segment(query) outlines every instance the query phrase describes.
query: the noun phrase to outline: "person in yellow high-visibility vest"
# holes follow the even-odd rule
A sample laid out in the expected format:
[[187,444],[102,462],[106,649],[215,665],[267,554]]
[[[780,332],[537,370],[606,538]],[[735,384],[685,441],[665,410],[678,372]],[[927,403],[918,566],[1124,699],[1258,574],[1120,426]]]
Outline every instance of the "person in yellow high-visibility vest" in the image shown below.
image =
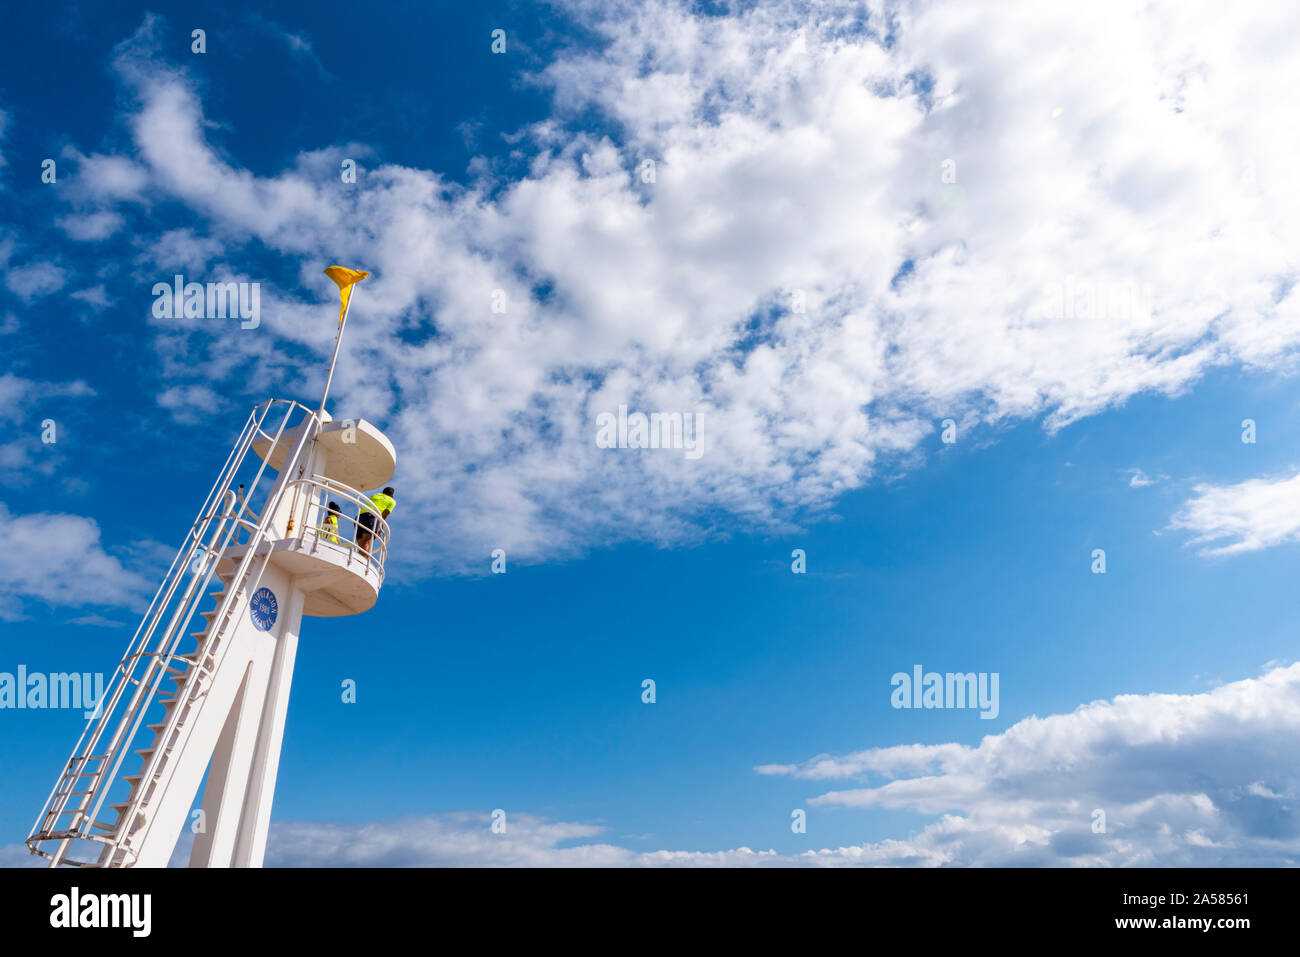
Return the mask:
[[392,486],[384,488],[382,492],[370,496],[369,501],[373,507],[373,511],[369,508],[363,506],[360,510],[357,523],[357,545],[364,554],[369,556],[371,540],[376,532],[377,524],[375,519],[376,511],[386,521],[395,506],[395,490]]
[[338,519],[340,512],[340,507],[337,502],[332,501],[328,502],[328,509],[318,531],[319,536],[335,544],[339,544],[338,530],[339,532]]

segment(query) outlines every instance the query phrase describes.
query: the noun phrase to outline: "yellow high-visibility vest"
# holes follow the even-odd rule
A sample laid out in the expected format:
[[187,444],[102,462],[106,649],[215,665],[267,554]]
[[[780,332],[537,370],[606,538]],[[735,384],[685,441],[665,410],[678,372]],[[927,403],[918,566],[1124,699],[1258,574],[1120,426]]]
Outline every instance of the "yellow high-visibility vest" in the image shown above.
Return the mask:
[[325,517],[324,526],[318,530],[318,535],[326,538],[336,544],[339,544],[338,531],[338,524],[337,517],[333,514],[329,514]]
[[[386,511],[391,512],[395,506],[395,500],[391,497],[382,493],[377,493],[369,497],[369,501],[374,505],[381,516]],[[368,508],[362,507],[359,514],[365,514],[371,510]]]

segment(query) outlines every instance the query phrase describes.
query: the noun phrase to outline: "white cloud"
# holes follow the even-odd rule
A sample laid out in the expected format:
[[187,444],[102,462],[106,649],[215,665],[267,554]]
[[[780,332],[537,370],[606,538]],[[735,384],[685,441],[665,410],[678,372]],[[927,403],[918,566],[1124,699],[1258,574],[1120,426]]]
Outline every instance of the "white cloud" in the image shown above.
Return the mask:
[[38,261],[19,266],[9,267],[5,272],[4,281],[8,289],[26,302],[45,297],[63,288],[67,280],[66,270],[54,263],[45,261]]
[[79,241],[100,241],[116,233],[124,224],[124,219],[120,214],[109,211],[99,211],[91,213],[73,214],[61,217],[56,224],[72,238]]
[[[614,844],[591,840],[607,831],[606,826],[552,821],[530,814],[509,814],[505,834],[492,833],[490,814],[461,812],[358,823],[274,821],[269,832],[266,866],[285,867],[743,867],[837,866],[896,863],[893,842],[786,854],[747,847],[716,851],[636,851]],[[172,858],[172,867],[188,862],[187,849]]]
[[1292,476],[1273,479],[1258,478],[1231,485],[1198,484],[1194,489],[1195,496],[1187,501],[1171,521],[1171,527],[1194,533],[1191,544],[1206,545],[1200,552],[1205,555],[1227,555],[1256,550],[1300,540],[1300,471]]
[[300,33],[294,33],[254,12],[245,18],[247,22],[284,44],[296,59],[308,63],[322,76],[329,76],[314,51],[312,42]]
[[[270,826],[265,864],[269,867],[739,867],[836,866],[886,862],[886,852],[864,847],[837,848],[790,855],[744,847],[720,851],[635,851],[613,844],[590,841],[607,830],[604,826],[551,820],[525,813],[509,814],[504,835],[491,832],[491,815],[479,812],[459,812],[357,823],[273,821]],[[0,847],[0,867],[39,866],[20,843]],[[183,832],[168,867],[188,867],[193,835]]]
[[45,866],[48,862],[43,859],[30,854],[26,844],[0,845],[0,868],[29,867],[33,868]]
[[[58,441],[47,445],[42,441],[46,409],[52,410],[59,407],[44,405],[51,400],[94,396],[94,392],[84,381],[57,382],[39,381],[6,373],[0,376],[0,425],[6,426],[6,433],[13,437],[0,444],[0,479],[11,488],[23,487],[37,480],[48,482],[66,461]],[[65,423],[59,418],[54,420],[56,440]],[[65,484],[76,479],[65,478]]]
[[220,396],[206,385],[197,384],[170,387],[158,395],[158,404],[169,411],[178,422],[187,423],[194,423],[217,412],[223,406]]
[[94,392],[84,381],[78,380],[62,383],[32,380],[8,372],[0,376],[0,423],[18,422],[40,402],[47,399],[59,397],[72,397],[79,398],[93,396]]
[[147,250],[141,257],[141,261],[154,265],[164,272],[157,278],[162,281],[171,281],[175,273],[198,275],[207,265],[209,261],[221,254],[223,247],[222,243],[214,238],[197,236],[192,229],[182,228],[167,231],[152,239]]
[[104,549],[98,524],[87,517],[63,513],[14,511],[0,502],[0,523],[6,530],[6,547],[0,551],[0,620],[23,619],[25,606],[32,601],[61,606],[137,606],[153,587],[152,578],[138,572]]
[[70,147],[64,150],[64,156],[72,160],[76,167],[76,175],[71,185],[74,196],[78,200],[94,202],[108,202],[124,200],[142,201],[149,182],[148,174],[144,167],[125,156],[96,154],[84,155]]
[[[809,780],[879,776],[884,783],[823,793],[809,801],[815,807],[882,808],[939,816],[939,820],[905,841],[887,842],[898,863],[989,865],[1105,864],[1143,866],[1294,865],[1300,861],[1300,829],[1295,812],[1300,796],[1300,753],[1292,746],[1300,727],[1300,665],[1292,665],[1196,695],[1156,694],[1126,695],[1081,706],[1071,713],[1023,719],[1000,734],[986,735],[976,747],[952,743],[875,748],[841,757],[819,756],[799,765],[766,765],[755,770]],[[1094,810],[1105,812],[1105,833],[1093,833]]]
[[112,303],[103,284],[99,284],[94,286],[79,290],[70,294],[71,298],[87,304],[98,310],[109,307]]
[[[197,214],[196,229],[234,248],[255,239],[295,264],[311,304],[296,290],[264,290],[268,317],[256,335],[222,335],[218,344],[171,325],[155,332],[165,372],[243,388],[312,390],[331,340],[329,285],[319,270],[337,260],[375,271],[356,297],[352,332],[336,380],[336,409],[378,421],[399,448],[398,491],[408,504],[393,538],[399,559],[476,569],[496,546],[525,562],[625,539],[688,542],[731,524],[777,527],[821,512],[920,443],[944,415],[975,423],[1041,416],[1054,429],[1148,391],[1177,393],[1216,364],[1274,368],[1293,362],[1300,339],[1300,290],[1284,281],[1300,269],[1300,200],[1286,159],[1300,150],[1285,98],[1258,95],[1300,81],[1300,10],[1284,5],[1244,8],[1226,22],[1214,3],[1092,4],[1084,10],[1020,1],[975,14],[959,3],[871,5],[864,32],[858,3],[775,3],[713,17],[672,2],[570,5],[606,41],[602,49],[565,53],[535,79],[553,92],[556,113],[516,139],[528,175],[457,186],[432,171],[377,162],[354,188],[338,188],[339,146],[309,151],[276,176],[255,176],[205,139],[210,126],[193,82],[159,55],[153,18],[118,49],[115,68],[139,106],[126,117],[138,155],[129,162],[135,195],[168,196]],[[595,447],[595,416],[623,404],[645,411],[705,411],[709,449],[700,460]],[[656,162],[653,185],[640,178],[644,159]],[[491,311],[494,290],[506,293],[506,312]],[[402,542],[435,540],[437,555]],[[596,111],[607,130],[582,125]],[[1077,53],[1057,55],[1062,36]]]
[[118,628],[125,627],[125,622],[121,620],[114,620],[98,614],[90,614],[68,620],[67,624],[97,627]]
[[1157,483],[1160,479],[1153,478],[1147,475],[1144,470],[1137,468],[1129,470],[1129,480],[1128,485],[1132,488],[1141,488],[1148,487]]

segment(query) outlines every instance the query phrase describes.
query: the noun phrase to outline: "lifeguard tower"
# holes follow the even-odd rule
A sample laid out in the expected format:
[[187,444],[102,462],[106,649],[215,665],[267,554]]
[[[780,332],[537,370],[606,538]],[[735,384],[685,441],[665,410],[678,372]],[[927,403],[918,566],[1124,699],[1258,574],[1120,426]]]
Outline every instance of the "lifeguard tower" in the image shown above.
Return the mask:
[[[355,521],[361,508],[373,509],[362,491],[383,486],[395,474],[395,448],[376,427],[362,419],[334,420],[324,409],[350,302],[351,284],[367,275],[331,266],[344,299],[321,407],[315,411],[291,400],[271,399],[254,408],[178,553],[26,841],[32,852],[58,865],[93,867],[166,867],[187,822],[195,833],[190,867],[262,866],[302,617],[356,616],[374,606],[382,586],[389,536],[387,523],[378,514],[368,552],[357,546]],[[190,812],[207,773],[201,811]],[[341,507],[335,523],[328,522],[330,501]]]

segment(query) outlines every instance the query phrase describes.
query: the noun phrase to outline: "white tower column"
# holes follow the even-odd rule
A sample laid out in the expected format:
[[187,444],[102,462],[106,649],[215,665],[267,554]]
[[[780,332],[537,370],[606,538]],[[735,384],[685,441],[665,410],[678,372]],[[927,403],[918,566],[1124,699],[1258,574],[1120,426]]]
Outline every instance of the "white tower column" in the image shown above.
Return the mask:
[[266,690],[265,704],[244,800],[234,859],[235,867],[261,867],[263,863],[292,682],[304,596],[300,588],[295,588],[290,596],[291,612],[284,631],[277,641]]

